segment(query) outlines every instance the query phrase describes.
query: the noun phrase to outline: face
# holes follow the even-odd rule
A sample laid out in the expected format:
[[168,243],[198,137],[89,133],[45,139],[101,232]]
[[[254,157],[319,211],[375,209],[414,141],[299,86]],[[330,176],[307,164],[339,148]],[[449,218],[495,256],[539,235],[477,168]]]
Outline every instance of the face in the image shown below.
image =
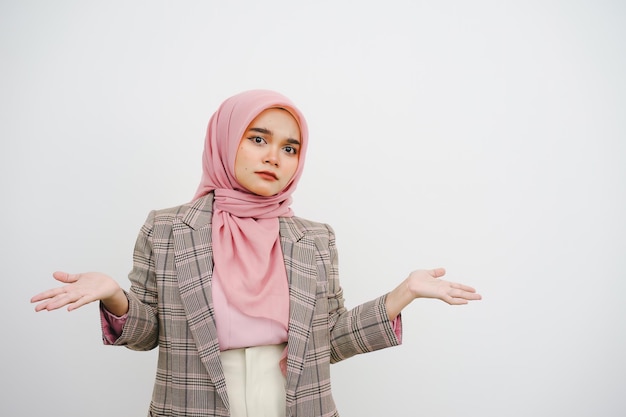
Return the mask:
[[251,122],[241,139],[235,161],[235,176],[240,185],[256,195],[269,196],[275,195],[286,187],[295,174],[298,166],[301,140],[299,127],[294,117],[287,110],[273,108],[264,110]]

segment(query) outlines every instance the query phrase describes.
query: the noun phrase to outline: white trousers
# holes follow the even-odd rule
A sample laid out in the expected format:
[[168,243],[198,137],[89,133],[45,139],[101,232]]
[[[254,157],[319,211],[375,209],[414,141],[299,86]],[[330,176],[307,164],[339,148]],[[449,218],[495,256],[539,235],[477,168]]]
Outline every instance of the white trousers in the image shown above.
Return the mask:
[[280,370],[279,363],[286,344],[281,344],[229,350],[220,352],[220,356],[225,377],[230,406],[230,417],[284,417],[286,412],[285,378]]

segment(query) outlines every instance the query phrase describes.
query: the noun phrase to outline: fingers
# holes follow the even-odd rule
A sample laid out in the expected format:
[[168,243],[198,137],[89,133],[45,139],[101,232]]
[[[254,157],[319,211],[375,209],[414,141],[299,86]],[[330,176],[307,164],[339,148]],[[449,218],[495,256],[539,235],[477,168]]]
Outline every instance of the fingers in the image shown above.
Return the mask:
[[449,296],[443,300],[450,305],[464,305],[469,303],[470,302],[466,299],[462,298],[457,298]]
[[33,302],[44,301],[36,305],[35,310],[37,312],[44,310],[52,311],[59,308],[72,302],[68,294],[63,291],[62,287],[57,289],[49,290],[35,296],[31,299],[31,303]]
[[38,304],[34,310],[38,312],[44,310],[51,311],[59,309],[66,306],[68,311],[74,310],[90,302],[89,297],[73,292],[60,292],[51,297],[46,297],[44,302]]
[[67,310],[70,311],[77,309],[95,300],[88,299],[86,296],[82,296],[84,297],[81,297],[76,301],[68,305]]
[[[40,303],[35,306],[35,311],[38,312],[46,309],[48,302],[46,301],[47,302]],[[31,302],[34,302],[32,299]]]
[[482,299],[481,295],[476,293],[476,292],[473,288],[460,284],[452,284],[446,300],[444,300],[450,304],[457,305],[466,304],[470,301],[474,301]]
[[59,308],[61,306],[55,306],[55,304],[53,304],[53,299],[48,299],[43,302],[40,303],[35,306],[35,311],[38,312],[45,310],[50,311],[54,310]]
[[81,274],[70,274],[66,272],[61,271],[57,271],[53,273],[53,277],[57,280],[64,283],[71,283],[75,282],[79,279],[80,275]]
[[[35,306],[35,311],[49,310],[48,311],[57,309],[75,301],[68,293],[69,285],[61,287],[47,290],[32,297],[30,301],[32,303],[41,302]],[[81,274],[71,274],[61,271],[56,271],[52,275],[56,280],[70,285],[76,282],[79,278]]]
[[468,292],[475,293],[476,291],[474,288],[463,284],[457,283],[451,283],[451,288],[458,289]]
[[445,268],[441,267],[437,268],[435,268],[431,270],[430,271],[431,276],[436,277],[434,278],[439,278],[445,275],[446,271]]
[[38,294],[32,297],[30,301],[31,303],[38,302],[44,300],[53,298],[65,292],[65,288],[54,288],[56,289],[51,289]]

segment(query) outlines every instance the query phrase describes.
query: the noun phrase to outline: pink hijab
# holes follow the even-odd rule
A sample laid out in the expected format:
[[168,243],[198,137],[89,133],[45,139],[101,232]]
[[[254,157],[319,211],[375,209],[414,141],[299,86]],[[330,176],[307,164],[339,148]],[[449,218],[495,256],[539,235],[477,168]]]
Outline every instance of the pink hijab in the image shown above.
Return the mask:
[[[293,213],[290,207],[292,194],[302,173],[308,140],[307,124],[302,114],[290,100],[279,93],[267,90],[250,90],[231,97],[224,101],[211,118],[208,125],[203,156],[203,175],[193,200],[214,191],[214,200],[212,224],[212,236],[214,260],[214,279],[218,280],[230,304],[246,315],[271,319],[287,327],[289,312],[287,277],[279,237],[279,217],[292,217]],[[289,184],[277,195],[266,197],[253,194],[240,185],[235,178],[235,160],[240,141],[253,119],[267,108],[283,108],[293,115],[300,127],[301,141],[297,171]],[[284,302],[276,302],[279,295]]]

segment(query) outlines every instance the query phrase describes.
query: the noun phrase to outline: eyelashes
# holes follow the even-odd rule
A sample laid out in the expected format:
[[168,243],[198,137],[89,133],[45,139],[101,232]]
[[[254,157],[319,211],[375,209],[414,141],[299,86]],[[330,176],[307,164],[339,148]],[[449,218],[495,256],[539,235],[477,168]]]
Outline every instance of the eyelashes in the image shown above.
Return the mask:
[[[268,144],[267,140],[261,136],[255,135],[248,137],[248,141],[249,139],[253,144],[261,146],[262,145]],[[291,155],[297,155],[299,150],[298,148],[292,145],[286,145],[281,148],[288,154]]]
[[267,142],[263,137],[257,136],[252,136],[248,138],[248,139],[254,143],[257,144],[267,143]]

